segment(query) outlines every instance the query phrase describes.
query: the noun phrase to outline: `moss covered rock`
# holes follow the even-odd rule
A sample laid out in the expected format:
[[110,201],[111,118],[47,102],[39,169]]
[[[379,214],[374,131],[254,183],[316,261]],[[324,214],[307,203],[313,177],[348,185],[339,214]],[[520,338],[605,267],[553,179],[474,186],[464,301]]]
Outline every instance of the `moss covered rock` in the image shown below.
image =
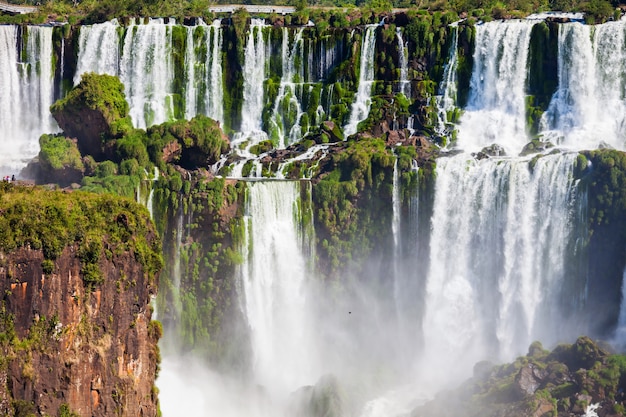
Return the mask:
[[82,153],[92,155],[96,160],[101,159],[105,156],[104,147],[105,140],[122,136],[133,128],[129,115],[129,107],[124,94],[124,87],[117,77],[90,73],[86,73],[79,84],[67,94],[65,98],[58,101],[51,106],[51,113],[61,128],[67,135],[78,139],[78,147]]

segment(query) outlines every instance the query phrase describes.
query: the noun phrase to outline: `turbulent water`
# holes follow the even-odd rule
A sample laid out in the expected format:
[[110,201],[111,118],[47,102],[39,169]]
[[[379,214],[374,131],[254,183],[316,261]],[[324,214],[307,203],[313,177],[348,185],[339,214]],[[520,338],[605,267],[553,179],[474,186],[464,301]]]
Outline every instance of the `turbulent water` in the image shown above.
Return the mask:
[[[18,26],[0,26],[0,96],[0,168],[2,175],[15,174],[32,158],[37,155],[39,148],[38,140],[41,133],[55,133],[58,129],[48,109],[54,100],[54,73],[52,50],[52,27],[25,26],[21,41],[28,40],[22,45],[18,45]],[[23,51],[22,57],[18,52]]]

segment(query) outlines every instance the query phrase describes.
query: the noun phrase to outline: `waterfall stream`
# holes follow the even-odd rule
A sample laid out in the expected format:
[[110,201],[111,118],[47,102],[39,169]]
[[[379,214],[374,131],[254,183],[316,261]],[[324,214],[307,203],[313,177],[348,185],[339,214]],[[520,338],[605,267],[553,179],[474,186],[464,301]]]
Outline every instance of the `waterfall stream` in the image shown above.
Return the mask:
[[376,38],[375,33],[377,25],[368,25],[362,40],[360,61],[359,68],[359,81],[357,93],[353,102],[348,122],[344,127],[344,133],[346,137],[357,132],[358,123],[366,119],[369,113],[371,102],[371,94],[374,78],[374,58]]
[[[52,27],[26,26],[22,27],[25,32],[22,41],[26,40],[26,45],[18,45],[18,26],[0,25],[0,92],[2,96],[0,100],[0,168],[3,172],[17,174],[39,151],[38,137],[44,133],[55,133],[58,128],[49,111],[54,98],[54,70],[52,56]],[[22,57],[17,53],[22,51]]]

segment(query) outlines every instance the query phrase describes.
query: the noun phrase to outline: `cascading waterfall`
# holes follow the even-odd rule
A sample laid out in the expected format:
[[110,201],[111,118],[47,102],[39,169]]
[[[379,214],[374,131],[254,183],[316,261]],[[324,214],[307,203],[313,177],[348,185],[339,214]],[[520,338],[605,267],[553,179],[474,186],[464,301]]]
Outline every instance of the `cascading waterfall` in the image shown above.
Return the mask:
[[[57,132],[58,128],[51,115],[49,110],[54,98],[54,71],[52,57],[52,27],[26,26],[27,40],[26,45],[18,45],[18,26],[0,26],[0,72],[2,76],[0,80],[0,126],[2,149],[0,156],[0,167],[14,173],[25,166],[28,161],[38,154],[39,148],[38,140],[41,134]],[[24,60],[19,59],[18,50],[23,52]]]
[[626,81],[624,75],[626,68],[625,21],[621,20],[592,27],[578,23],[559,25],[558,88],[542,121],[543,134],[544,138],[560,145],[580,149],[584,148],[591,149],[603,144],[619,149],[625,149],[626,121]]
[[278,139],[278,148],[283,148],[288,145],[301,139],[302,137],[300,122],[303,112],[299,97],[302,96],[303,80],[302,67],[296,68],[296,60],[303,63],[303,29],[301,28],[297,31],[292,42],[291,49],[289,46],[289,32],[287,28],[283,28],[282,55],[282,75],[279,89],[277,97],[275,101],[270,122],[270,137]]
[[221,25],[221,20],[216,19],[211,26],[211,44],[207,38],[207,55],[206,62],[210,63],[210,69],[206,75],[207,94],[205,96],[205,107],[207,111],[206,115],[220,122],[223,127],[224,120],[223,97],[222,64],[221,60],[222,54],[222,45],[223,39]]
[[396,30],[396,37],[398,41],[398,46],[400,74],[399,87],[398,92],[409,98],[411,97],[411,87],[410,83],[408,79],[408,61],[406,56],[405,45],[403,39],[402,33],[402,29],[398,27]]
[[[187,35],[186,39],[185,62],[186,75],[185,90],[185,118],[189,120],[198,114],[204,114],[218,121],[223,125],[224,118],[223,103],[222,64],[221,52],[222,48],[222,37],[221,20],[217,19],[209,27],[200,19],[197,26],[186,26]],[[197,30],[201,30],[203,34],[199,39],[197,45],[193,34]],[[197,50],[202,50],[203,43],[207,51],[205,56],[198,56]]]
[[363,39],[361,48],[359,81],[357,93],[353,102],[348,123],[344,127],[344,133],[346,137],[357,132],[358,123],[366,119],[369,113],[371,102],[371,94],[374,78],[374,59],[376,38],[375,33],[377,25],[368,25]]
[[119,75],[120,49],[120,41],[118,33],[120,26],[116,18],[105,23],[88,26],[81,26],[78,45],[79,55],[74,80],[75,85],[79,83],[84,72],[94,72],[100,74]]
[[476,26],[475,50],[473,58],[474,66],[470,84],[469,102],[460,122],[458,138],[458,146],[467,151],[477,151],[494,143],[501,145],[509,155],[517,154],[528,141],[526,133],[526,117],[525,96],[527,81],[527,61],[531,30],[536,21],[512,21],[507,23],[491,22]]
[[445,66],[442,80],[437,98],[437,108],[438,120],[437,133],[444,136],[450,136],[449,128],[452,128],[449,113],[455,110],[457,102],[457,78],[458,56],[458,27],[454,24],[451,28],[452,38],[448,60]]
[[167,25],[160,19],[151,19],[148,24],[132,25],[127,29],[122,50],[120,66],[120,78],[125,87],[126,96],[130,109],[130,116],[136,128],[144,128],[173,119],[172,87],[174,76],[173,66],[171,58],[171,23]]
[[308,313],[305,287],[308,273],[302,233],[308,229],[306,225],[299,224],[299,216],[294,211],[299,206],[300,184],[296,182],[272,181],[249,183],[249,192],[247,208],[247,216],[250,222],[249,232],[250,250],[244,267],[243,286],[245,297],[245,313],[250,326],[254,359],[253,369],[256,382],[271,390],[275,390],[274,395],[286,395],[301,386],[312,383],[318,377],[315,358],[311,356],[314,351],[308,332],[312,327]]
[[101,24],[82,27],[79,42],[79,64],[74,79],[75,85],[79,82],[82,74],[88,71],[118,76],[124,85],[126,97],[130,108],[130,115],[135,127],[144,128],[174,119],[173,88],[174,71],[171,55],[172,45],[171,36],[173,21],[166,25],[162,19],[150,19],[146,25],[135,22],[126,29],[120,52],[120,43],[118,35],[119,24],[115,20]]
[[[231,143],[233,149],[241,159],[238,163],[234,163],[229,176],[235,178],[243,178],[243,169],[246,161],[256,159],[256,155],[250,152],[250,148],[262,141],[267,139],[267,134],[262,129],[262,112],[265,98],[263,84],[266,77],[268,49],[263,36],[263,30],[266,26],[263,19],[252,19],[249,30],[245,53],[245,59],[243,71],[244,87],[241,124],[240,131],[234,134]],[[249,177],[261,177],[260,164],[255,162],[257,169],[251,170]]]
[[252,19],[250,26],[245,52],[245,59],[243,71],[244,85],[244,97],[242,113],[242,119],[240,131],[245,133],[261,131],[262,113],[264,102],[264,93],[263,86],[266,76],[266,70],[267,66],[266,57],[268,55],[267,46],[263,38],[263,31],[265,24],[263,19]]
[[470,366],[488,352],[495,358],[508,359],[525,350],[533,340],[539,339],[552,344],[560,339],[558,309],[560,288],[564,281],[567,243],[579,222],[573,215],[576,202],[576,184],[571,180],[577,153],[545,156],[537,160],[531,168],[529,159],[497,160],[487,159],[478,162],[466,154],[438,160],[436,190],[433,210],[430,261],[430,270],[428,275],[426,312],[424,320],[425,356],[428,363],[439,361],[441,365],[459,360]]

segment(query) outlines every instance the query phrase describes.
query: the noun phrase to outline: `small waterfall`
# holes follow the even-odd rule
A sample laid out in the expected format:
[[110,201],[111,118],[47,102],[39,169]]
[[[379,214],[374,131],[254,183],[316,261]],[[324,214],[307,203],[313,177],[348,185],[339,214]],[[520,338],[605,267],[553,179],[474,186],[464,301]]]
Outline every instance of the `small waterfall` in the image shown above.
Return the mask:
[[262,113],[264,102],[264,91],[263,86],[266,76],[266,69],[267,65],[266,58],[268,48],[263,38],[263,30],[266,26],[263,19],[252,19],[249,31],[245,52],[245,60],[243,69],[244,87],[244,98],[242,112],[241,132],[256,132],[261,131]]
[[496,142],[502,146],[509,155],[517,154],[528,141],[526,133],[526,118],[525,99],[527,80],[527,61],[531,30],[535,21],[512,21],[507,23],[491,22],[476,26],[475,52],[473,57],[474,67],[470,84],[470,92],[469,103],[461,119],[458,138],[458,146],[467,151],[477,151]]
[[405,45],[403,40],[401,27],[396,28],[396,35],[398,42],[399,64],[400,70],[399,91],[397,91],[409,99],[411,96],[411,86],[408,80],[408,61],[406,57]]
[[222,126],[224,122],[223,94],[222,67],[222,46],[223,38],[221,24],[221,20],[215,19],[211,26],[211,38],[207,40],[207,53],[206,62],[209,63],[209,69],[206,74],[206,79],[207,91],[205,95],[205,107],[207,110],[207,116],[215,120],[219,121]]
[[[277,139],[279,148],[283,148],[292,143],[301,139],[302,137],[300,122],[303,112],[298,95],[302,96],[302,90],[303,86],[302,81],[302,67],[296,68],[296,60],[303,61],[303,38],[302,40],[303,29],[301,28],[297,31],[294,37],[291,48],[289,48],[289,32],[287,28],[283,28],[282,32],[283,36],[282,47],[282,75],[279,90],[272,113],[270,131],[270,138]],[[297,89],[301,90],[299,95]]]
[[449,129],[452,122],[449,118],[449,113],[455,109],[457,101],[457,77],[458,55],[458,29],[455,25],[451,27],[452,35],[452,39],[448,59],[444,69],[443,78],[439,88],[439,92],[437,98],[438,119],[437,134],[448,137],[450,134]]
[[[18,45],[18,26],[8,25],[0,25],[0,83],[0,130],[2,134],[2,152],[0,156],[0,167],[14,173],[25,166],[30,159],[37,155],[39,148],[38,140],[41,134],[57,132],[58,128],[50,113],[49,108],[53,101],[54,87],[54,72],[52,57],[52,27],[26,26],[27,35],[22,38],[27,38],[26,45]],[[18,51],[23,51],[23,61],[19,58]]]
[[171,53],[171,24],[165,25],[162,19],[151,19],[148,24],[132,25],[127,29],[122,51],[120,66],[120,78],[125,87],[126,97],[130,107],[130,115],[135,127],[144,128],[173,119],[172,87],[174,75]]
[[[260,142],[268,139],[267,134],[262,129],[262,114],[264,103],[264,84],[268,62],[267,58],[269,48],[263,37],[263,30],[266,26],[263,19],[252,19],[249,30],[248,38],[245,50],[245,59],[243,71],[244,85],[244,99],[242,107],[242,118],[240,132],[235,133],[231,142],[232,148],[240,158],[239,162],[235,163],[229,176],[235,178],[243,178],[243,169],[247,161],[257,159],[257,155],[250,152],[250,148]],[[259,168],[251,170],[249,177],[261,177],[261,165],[256,161],[253,163]]]
[[125,87],[126,98],[130,107],[130,115],[135,127],[142,128],[172,120],[174,116],[172,94],[174,74],[171,56],[171,24],[165,25],[162,19],[152,19],[146,24],[133,23],[126,29],[120,53],[120,41],[118,35],[119,25],[116,20],[91,26],[82,27],[79,40],[78,68],[74,80],[75,85],[79,82],[82,74],[89,71],[104,74],[117,75]]
[[274,390],[273,395],[284,396],[301,386],[315,381],[317,371],[315,358],[311,357],[314,348],[307,333],[311,328],[311,320],[307,312],[306,284],[307,274],[307,255],[303,247],[303,232],[309,228],[298,221],[300,217],[295,211],[299,206],[300,186],[299,182],[271,181],[248,183],[249,189],[246,218],[249,223],[249,253],[244,267],[243,282],[245,311],[251,332],[254,362],[254,373],[257,383],[262,385],[268,390]]
[[543,137],[558,144],[576,149],[595,148],[604,143],[618,149],[625,149],[626,121],[626,80],[624,76],[626,69],[625,34],[626,22],[622,20],[591,27],[579,23],[559,24],[558,88],[542,120]]
[[194,117],[197,113],[197,98],[198,90],[197,88],[198,82],[196,78],[196,47],[194,41],[194,33],[195,27],[189,25],[186,29],[186,34],[185,67],[186,71],[185,106],[185,118],[188,120]]
[[80,82],[82,74],[86,72],[94,72],[100,74],[119,75],[120,47],[120,41],[118,33],[120,28],[117,18],[104,23],[87,26],[81,26],[80,30],[78,46],[78,55],[76,72],[74,76],[74,86]]
[[362,43],[360,61],[360,70],[358,90],[353,103],[348,123],[344,126],[344,133],[346,137],[357,132],[358,123],[366,119],[369,113],[371,102],[371,94],[374,78],[374,59],[376,38],[375,33],[377,25],[368,25]]
[[508,359],[524,351],[534,339],[552,343],[567,335],[560,334],[559,292],[564,281],[567,244],[580,221],[575,216],[576,184],[571,180],[577,153],[543,156],[532,165],[528,159],[477,161],[466,155],[438,159],[432,223],[430,266],[427,283],[427,299],[424,326],[426,361],[432,364],[439,360],[469,369],[486,354],[496,358]]

